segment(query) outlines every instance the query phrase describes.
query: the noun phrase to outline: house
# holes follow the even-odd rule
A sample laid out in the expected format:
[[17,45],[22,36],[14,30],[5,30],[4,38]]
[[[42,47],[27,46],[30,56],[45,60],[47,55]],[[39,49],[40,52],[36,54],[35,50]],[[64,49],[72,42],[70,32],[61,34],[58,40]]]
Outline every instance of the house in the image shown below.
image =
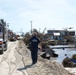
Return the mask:
[[75,31],[62,30],[47,30],[47,38],[51,40],[61,40],[63,41],[66,40],[62,37],[67,36],[69,35],[70,36],[74,36],[75,35]]

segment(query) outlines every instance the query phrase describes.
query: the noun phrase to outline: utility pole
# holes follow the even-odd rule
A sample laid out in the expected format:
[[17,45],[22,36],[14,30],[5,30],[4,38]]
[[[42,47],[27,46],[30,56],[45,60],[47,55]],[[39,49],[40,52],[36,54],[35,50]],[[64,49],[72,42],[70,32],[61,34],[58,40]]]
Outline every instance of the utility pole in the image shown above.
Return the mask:
[[31,34],[32,32],[32,21],[30,21],[31,23]]
[[7,32],[6,30],[7,36],[7,41],[9,38],[9,23],[6,23],[7,27]]

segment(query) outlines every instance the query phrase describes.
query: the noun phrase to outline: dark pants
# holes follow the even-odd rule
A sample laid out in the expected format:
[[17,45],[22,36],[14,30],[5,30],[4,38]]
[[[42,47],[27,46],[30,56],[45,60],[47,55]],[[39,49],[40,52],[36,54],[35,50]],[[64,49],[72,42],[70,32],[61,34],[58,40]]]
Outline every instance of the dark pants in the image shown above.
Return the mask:
[[35,49],[31,50],[31,52],[32,64],[35,64],[37,62],[38,54],[38,49]]

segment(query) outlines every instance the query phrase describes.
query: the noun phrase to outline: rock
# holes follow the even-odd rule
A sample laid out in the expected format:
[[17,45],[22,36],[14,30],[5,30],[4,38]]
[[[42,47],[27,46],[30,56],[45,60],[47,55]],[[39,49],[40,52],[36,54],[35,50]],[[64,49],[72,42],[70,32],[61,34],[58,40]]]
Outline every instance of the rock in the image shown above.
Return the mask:
[[76,67],[76,65],[73,61],[72,58],[70,58],[66,57],[63,61],[62,63],[64,67]]

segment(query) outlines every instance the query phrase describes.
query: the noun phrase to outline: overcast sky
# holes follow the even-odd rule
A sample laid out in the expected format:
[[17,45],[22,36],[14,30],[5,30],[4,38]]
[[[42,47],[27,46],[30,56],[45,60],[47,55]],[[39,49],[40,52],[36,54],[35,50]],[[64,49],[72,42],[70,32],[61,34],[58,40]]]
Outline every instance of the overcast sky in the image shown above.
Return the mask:
[[38,30],[40,29],[40,31],[42,31],[46,28],[48,29],[46,30],[51,29],[62,29],[72,27],[76,30],[76,0],[0,0],[0,18],[3,18],[8,24],[9,22],[9,28],[16,32],[20,32],[21,31],[26,32],[30,31],[31,27],[31,22],[29,21],[32,21],[32,27]]

